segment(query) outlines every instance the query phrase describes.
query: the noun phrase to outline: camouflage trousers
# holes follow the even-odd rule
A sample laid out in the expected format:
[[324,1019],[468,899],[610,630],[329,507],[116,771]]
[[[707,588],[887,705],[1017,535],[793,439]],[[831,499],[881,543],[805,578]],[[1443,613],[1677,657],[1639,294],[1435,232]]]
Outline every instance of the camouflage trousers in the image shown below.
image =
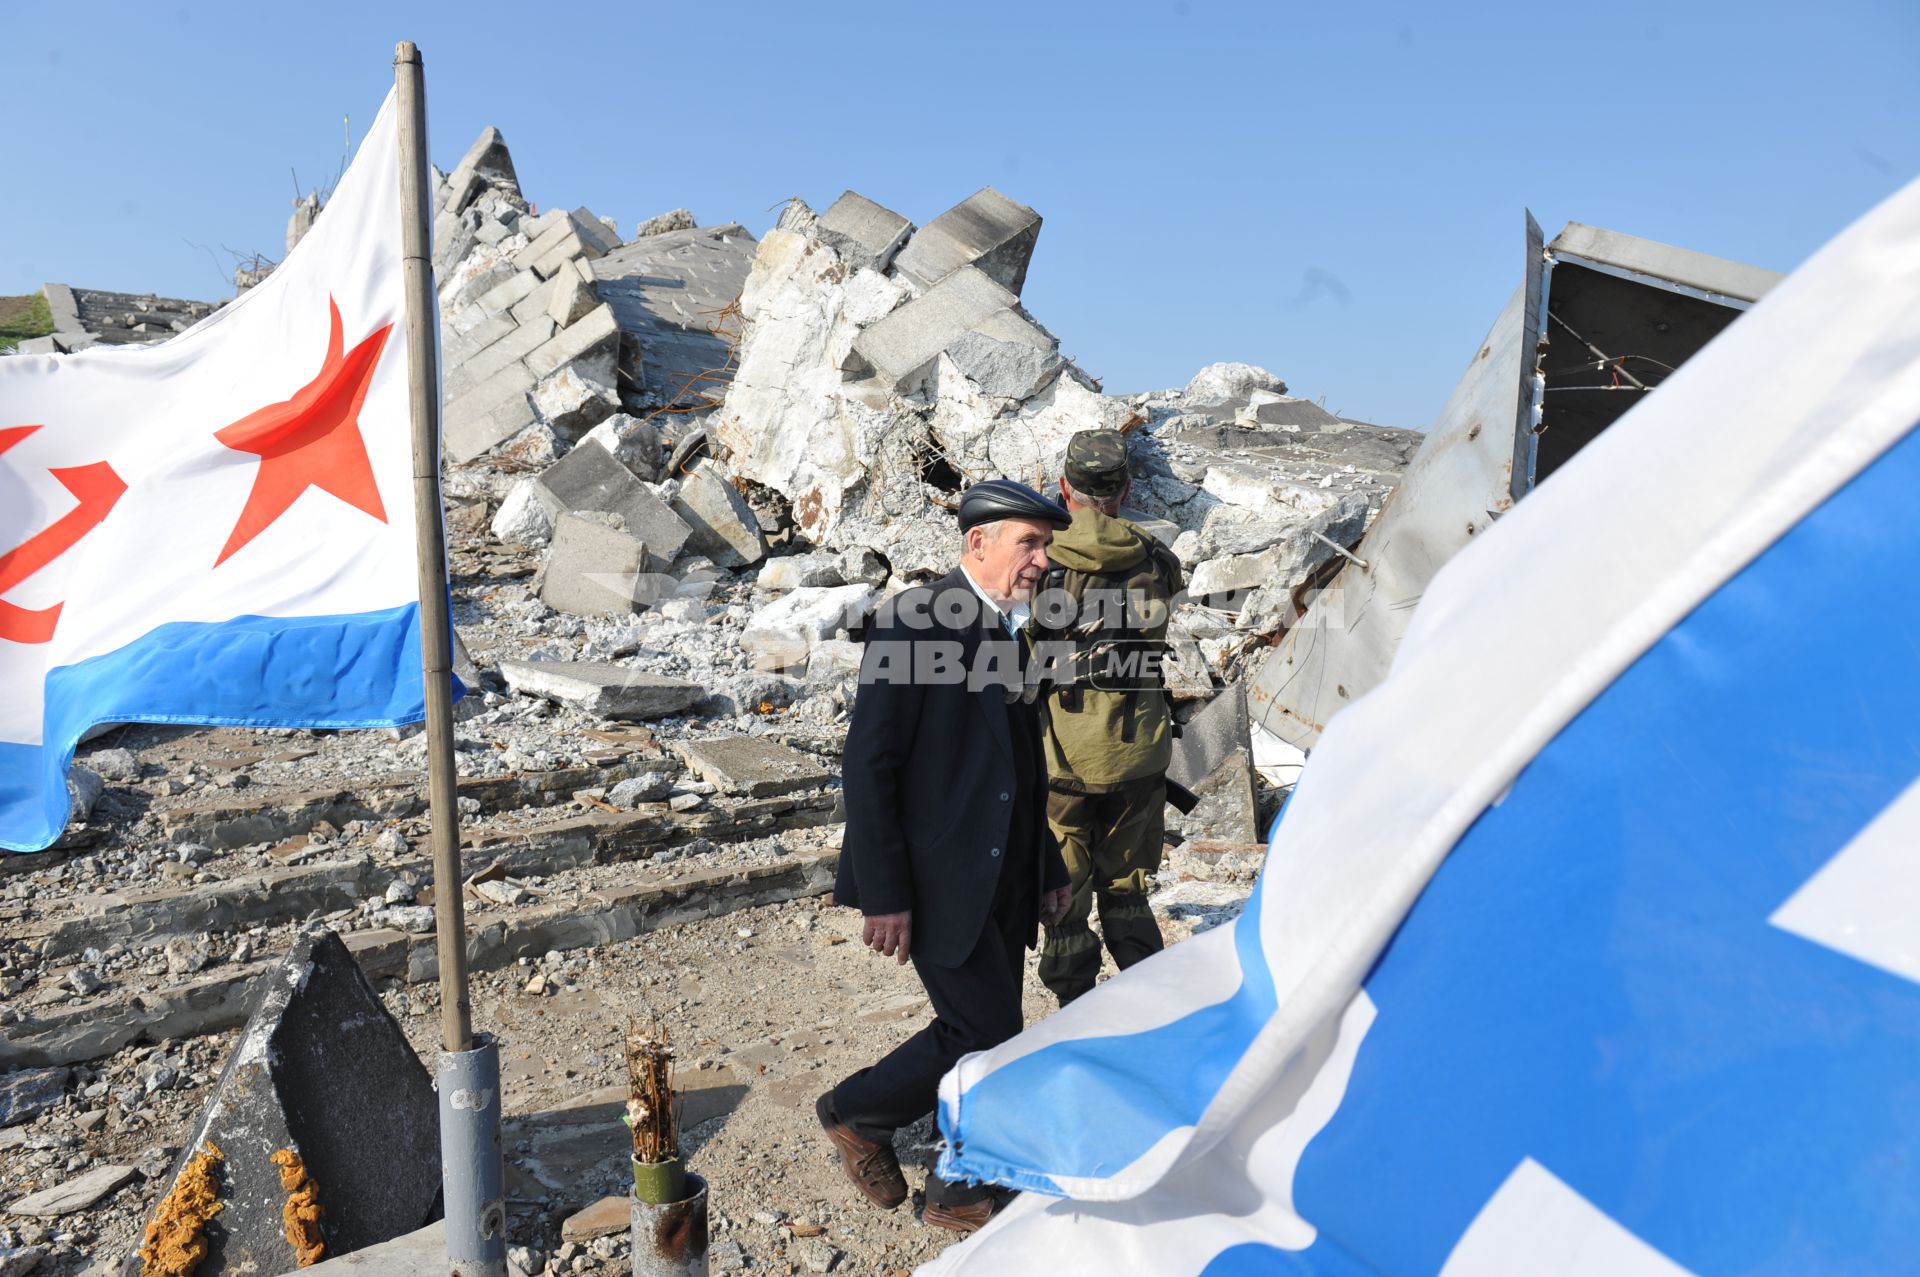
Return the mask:
[[[1069,912],[1057,926],[1047,928],[1039,959],[1039,978],[1063,1006],[1092,988],[1101,966],[1100,939],[1122,970],[1162,949],[1163,941],[1146,899],[1150,880],[1160,867],[1163,852],[1165,779],[1156,775],[1100,793],[1081,793],[1050,786],[1047,813],[1071,879],[1074,894]],[[1090,922],[1097,897],[1100,940],[1095,938]]]

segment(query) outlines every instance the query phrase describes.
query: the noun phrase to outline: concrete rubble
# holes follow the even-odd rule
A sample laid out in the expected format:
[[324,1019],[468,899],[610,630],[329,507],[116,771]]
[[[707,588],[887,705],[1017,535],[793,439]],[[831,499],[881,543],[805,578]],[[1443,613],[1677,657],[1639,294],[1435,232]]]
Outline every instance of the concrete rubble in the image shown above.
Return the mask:
[[[945,1242],[906,1220],[842,1235],[855,1205],[819,1181],[809,1107],[825,1075],[868,1056],[925,1008],[908,975],[862,961],[855,920],[827,907],[843,819],[839,772],[868,618],[884,597],[952,567],[958,490],[999,474],[1051,488],[1067,438],[1087,427],[1125,430],[1138,475],[1128,512],[1177,548],[1193,580],[1169,631],[1168,682],[1200,811],[1176,820],[1155,906],[1173,940],[1234,917],[1259,867],[1258,842],[1277,803],[1272,740],[1247,732],[1243,670],[1379,513],[1420,435],[1341,419],[1250,364],[1210,365],[1183,388],[1109,395],[1020,299],[1039,241],[1041,215],[989,187],[923,224],[851,190],[818,215],[794,200],[762,237],[677,210],[639,225],[630,240],[592,210],[530,203],[503,135],[489,128],[435,185],[450,562],[465,695],[455,710],[463,858],[477,1022],[501,1027],[508,1048],[510,1232],[527,1273],[599,1272],[623,1240],[562,1235],[562,1222],[622,1185],[619,1116],[579,1097],[615,1082],[627,1016],[670,1012],[685,1039],[694,1169],[730,1186],[715,1218],[715,1264],[750,1268],[910,1269]],[[73,774],[74,824],[48,853],[0,858],[0,1250],[44,1248],[37,1271],[65,1275],[128,1247],[243,1061],[248,1015],[324,927],[420,1055],[434,1048],[437,999],[421,734],[131,726],[82,746]],[[92,1205],[52,1219],[19,1214],[18,1204],[89,1174],[130,1169]],[[828,1011],[819,981],[860,989],[860,1013]],[[929,1126],[903,1135],[903,1156],[931,1156]]]

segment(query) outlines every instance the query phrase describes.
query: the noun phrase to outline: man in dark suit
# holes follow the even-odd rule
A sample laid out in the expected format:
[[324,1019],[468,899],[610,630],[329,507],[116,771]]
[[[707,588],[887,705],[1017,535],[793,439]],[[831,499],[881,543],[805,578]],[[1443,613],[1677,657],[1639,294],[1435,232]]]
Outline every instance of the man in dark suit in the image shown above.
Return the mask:
[[[935,584],[907,590],[888,602],[871,627],[843,765],[847,819],[835,899],[862,909],[864,942],[881,954],[912,961],[936,1013],[933,1021],[883,1059],[846,1079],[817,1101],[816,1112],[855,1187],[883,1208],[896,1208],[908,1194],[892,1145],[894,1131],[934,1110],[939,1080],[964,1054],[997,1046],[1023,1029],[1021,989],[1026,950],[1035,945],[1040,924],[1060,921],[1071,901],[1070,878],[1045,817],[1046,772],[1036,700],[1024,694],[1026,602],[1046,566],[1052,532],[1071,523],[1066,510],[1019,483],[994,479],[963,493],[958,520],[965,540],[961,566]],[[1004,1198],[982,1187],[948,1183],[929,1173],[925,1222],[970,1232],[987,1222]]]

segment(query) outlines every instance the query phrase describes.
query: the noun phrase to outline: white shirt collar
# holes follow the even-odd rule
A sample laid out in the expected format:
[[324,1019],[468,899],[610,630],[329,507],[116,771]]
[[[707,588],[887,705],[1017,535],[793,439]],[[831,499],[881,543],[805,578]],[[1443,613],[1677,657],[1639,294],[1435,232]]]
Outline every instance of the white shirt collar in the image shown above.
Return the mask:
[[1010,612],[1004,612],[984,590],[974,578],[970,570],[963,563],[961,570],[969,585],[1004,630],[1011,625],[1011,633],[1016,634],[1025,627],[1030,617],[1030,606],[1026,603],[1016,603]]

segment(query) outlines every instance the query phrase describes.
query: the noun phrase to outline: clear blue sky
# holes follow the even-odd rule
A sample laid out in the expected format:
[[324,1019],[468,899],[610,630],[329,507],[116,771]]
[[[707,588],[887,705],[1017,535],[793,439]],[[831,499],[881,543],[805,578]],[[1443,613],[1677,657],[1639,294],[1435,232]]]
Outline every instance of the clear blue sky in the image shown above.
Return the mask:
[[8,5],[0,61],[8,105],[0,228],[0,295],[50,282],[201,298],[231,295],[229,248],[280,256],[296,171],[305,186],[331,178],[342,156],[342,115],[364,128],[390,85],[392,43],[414,38],[427,56],[433,159],[449,168],[484,124],[504,130],[530,199],[611,214],[622,226],[678,205],[761,232],[789,194],[821,207],[850,186],[922,223],[988,182],[1045,216],[1025,300],[1071,354],[1116,392],[1179,384],[1213,359],[1255,361],[1346,415],[1418,428],[1432,417],[1520,275],[1522,210],[1530,206],[1550,235],[1568,220],[1586,221],[1785,271],[1920,169],[1920,5],[1910,0],[1400,3],[897,3],[557,4]]

